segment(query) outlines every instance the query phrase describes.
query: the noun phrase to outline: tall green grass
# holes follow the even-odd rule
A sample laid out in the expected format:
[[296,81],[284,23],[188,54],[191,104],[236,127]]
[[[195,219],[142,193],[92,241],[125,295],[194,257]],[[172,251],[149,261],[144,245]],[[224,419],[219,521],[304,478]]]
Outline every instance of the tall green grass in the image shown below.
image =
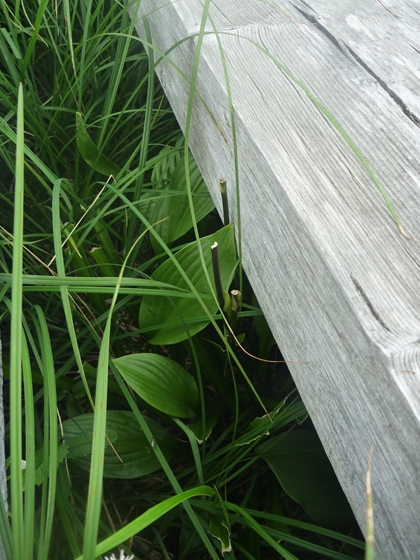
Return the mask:
[[[186,137],[182,137],[155,75],[154,45],[136,37],[128,9],[137,9],[138,1],[130,6],[107,0],[10,3],[0,0],[0,126],[1,136],[0,243],[3,356],[8,387],[7,452],[10,457],[10,520],[0,507],[0,529],[7,559],[97,558],[120,547],[137,558],[220,558],[223,550],[225,558],[361,558],[364,544],[352,536],[354,522],[331,471],[332,496],[314,523],[305,504],[324,504],[326,489],[310,469],[297,473],[296,453],[305,454],[305,463],[329,468],[309,421],[302,403],[286,370],[277,364],[254,360],[248,354],[275,358],[273,340],[241,268],[231,225],[222,227],[188,147],[189,126],[209,1],[205,2],[192,75]],[[238,324],[229,321],[230,294],[225,309],[217,300],[209,247],[218,240],[222,290],[241,288],[243,304]],[[324,527],[340,517],[343,533]],[[274,450],[267,450],[266,441],[274,443]],[[238,340],[250,354],[242,353]]]

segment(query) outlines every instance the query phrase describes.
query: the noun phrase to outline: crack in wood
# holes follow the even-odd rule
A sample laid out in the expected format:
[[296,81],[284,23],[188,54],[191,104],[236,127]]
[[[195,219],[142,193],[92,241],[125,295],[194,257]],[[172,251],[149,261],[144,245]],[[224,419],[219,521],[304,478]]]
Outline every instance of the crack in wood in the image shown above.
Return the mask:
[[347,54],[343,46],[344,42],[341,42],[320,23],[316,17],[312,15],[307,13],[295,5],[293,4],[297,11],[312,24],[322,33],[341,51],[345,54]]
[[377,0],[380,5],[387,11],[396,18],[398,19],[402,19],[402,18],[390,10],[387,6],[383,4],[381,0]]
[[351,275],[349,275],[356,289],[364,301],[374,317],[378,322],[381,326],[389,332],[391,332],[390,330],[381,318],[371,302],[363,289],[356,279]]
[[420,118],[410,111],[402,99],[388,86],[386,82],[377,75],[344,41],[337,38],[320,23],[315,16],[307,13],[294,5],[297,11],[305,18],[309,21],[336,46],[339,50],[345,54],[350,54],[362,68],[376,80],[376,81],[397,105],[402,111],[416,126],[420,128]]
[[373,77],[384,90],[393,100],[397,105],[410,120],[420,128],[420,119],[415,114],[411,112],[400,97],[387,85],[385,81],[380,78],[348,45],[345,45],[349,52],[360,65]]

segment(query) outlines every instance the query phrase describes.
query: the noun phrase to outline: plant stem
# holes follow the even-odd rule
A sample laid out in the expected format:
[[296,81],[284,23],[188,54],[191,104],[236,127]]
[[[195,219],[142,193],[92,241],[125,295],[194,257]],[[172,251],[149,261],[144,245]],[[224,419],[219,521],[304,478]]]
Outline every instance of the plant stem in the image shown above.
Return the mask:
[[220,268],[219,256],[218,251],[218,244],[216,241],[211,247],[212,254],[212,258],[213,272],[216,290],[219,305],[223,310],[225,301],[224,300],[224,296],[221,277]]
[[222,199],[223,213],[223,221],[224,225],[226,225],[230,223],[229,214],[229,209],[227,192],[226,179],[222,178],[220,180],[220,190]]

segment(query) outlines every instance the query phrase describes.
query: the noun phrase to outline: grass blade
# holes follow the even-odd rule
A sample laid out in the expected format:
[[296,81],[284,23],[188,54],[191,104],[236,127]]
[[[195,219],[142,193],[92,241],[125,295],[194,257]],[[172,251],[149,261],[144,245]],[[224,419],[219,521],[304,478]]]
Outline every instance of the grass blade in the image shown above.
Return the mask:
[[23,264],[24,178],[24,101],[22,84],[20,84],[18,95],[17,122],[15,197],[13,263],[11,324],[10,405],[10,419],[11,489],[11,510],[12,518],[13,558],[24,558],[24,551],[22,535],[24,534],[23,501],[22,456],[22,340],[22,274]]
[[[118,383],[142,430],[151,442],[153,435],[149,427],[122,379],[116,367],[111,362],[111,368],[113,373],[116,378]],[[183,505],[194,527],[208,551],[213,560],[218,560],[219,557],[211,543],[198,517],[195,513],[190,504],[186,501]],[[158,445],[154,445],[153,449],[167,477],[173,488],[178,495],[183,492],[181,487],[176,477],[163,454]]]
[[44,448],[46,451],[44,461],[44,465],[49,467],[45,468],[43,488],[43,499],[41,521],[40,541],[38,553],[39,560],[48,560],[49,550],[52,532],[55,502],[57,478],[58,459],[57,454],[58,439],[57,418],[57,398],[53,354],[47,324],[44,313],[40,307],[36,306],[36,311],[39,323],[38,334],[41,345],[43,367],[44,385],[45,390],[44,395]]
[[281,546],[271,537],[268,534],[261,525],[257,522],[241,507],[234,504],[228,502],[224,502],[226,508],[232,510],[236,512],[241,516],[248,526],[255,530],[257,534],[269,544],[273,550],[275,550],[286,560],[298,560],[296,556],[289,552],[283,547]]
[[[59,277],[66,278],[61,239],[60,204],[61,179],[57,179],[54,184],[53,190],[52,207],[53,236],[56,260],[57,272]],[[68,330],[75,358],[82,381],[87,395],[93,408],[94,406],[93,401],[87,381],[78,345],[76,332],[73,321],[67,285],[63,284],[60,288],[61,297]]]
[[2,492],[0,492],[0,536],[2,544],[7,560],[13,560],[13,555],[12,534],[8,517],[6,510]]
[[[215,490],[207,486],[199,486],[199,487],[188,490],[167,499],[152,507],[136,519],[114,534],[97,545],[94,552],[96,557],[119,545],[141,531],[169,511],[186,500],[198,496],[206,496],[210,497],[215,494]],[[76,560],[87,560],[86,555],[78,557]]]
[[25,535],[23,540],[25,549],[24,559],[28,560],[32,560],[33,556],[35,520],[34,518],[35,504],[35,429],[34,406],[31,364],[28,346],[25,335],[23,336],[22,343],[22,360],[24,391],[25,408],[24,412],[25,422],[25,458],[26,462],[25,471],[25,492],[24,513]]
[[[147,94],[147,98],[145,112],[145,116],[139,160],[139,169],[141,170],[137,177],[134,191],[133,200],[135,202],[139,200],[141,195],[144,178],[144,171],[146,164],[149,146],[151,126],[152,126],[152,117],[153,101],[155,86],[154,59],[154,54],[152,48],[147,48],[149,70]],[[126,238],[126,252],[131,244],[134,237],[135,228],[137,220],[135,215],[131,213],[128,226],[128,234]],[[148,42],[151,43],[151,36],[149,27],[146,20],[144,20],[146,35]],[[135,258],[136,254],[134,252],[131,258]]]
[[125,267],[132,251],[136,244],[134,244],[123,263],[108,314],[107,322],[101,343],[98,363],[95,402],[93,434],[91,464],[88,495],[84,535],[83,560],[94,560],[96,556],[95,549],[99,524],[102,500],[102,492],[106,427],[108,381],[109,351],[112,317]]

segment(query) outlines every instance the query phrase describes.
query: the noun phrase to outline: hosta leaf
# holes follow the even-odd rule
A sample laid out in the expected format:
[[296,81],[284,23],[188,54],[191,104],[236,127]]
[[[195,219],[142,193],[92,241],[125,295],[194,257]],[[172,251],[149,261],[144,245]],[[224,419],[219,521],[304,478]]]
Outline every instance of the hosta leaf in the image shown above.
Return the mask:
[[[106,441],[104,468],[104,477],[125,479],[141,477],[160,469],[160,464],[153,451],[152,446],[140,428],[132,412],[124,411],[108,411],[106,431],[112,442],[112,446]],[[94,413],[89,413],[63,421],[64,438],[69,450],[69,456],[76,455],[73,462],[86,472],[90,472],[90,451],[92,444],[93,421]],[[161,426],[150,419],[145,418],[154,436],[155,440],[168,460],[176,453],[176,444],[167,431]],[[72,445],[74,440],[76,445]]]
[[[149,334],[151,344],[171,344],[182,341],[202,330],[209,322],[200,303],[195,299],[179,297],[170,299],[156,295],[145,295],[142,300],[139,319],[141,328],[150,330]],[[234,274],[236,266],[236,254],[234,240],[233,225],[228,225],[211,235],[200,240],[207,271],[214,289],[212,266],[211,246],[214,242],[218,242],[221,275],[223,290],[227,291]],[[197,242],[196,241],[187,245],[174,256],[198,292],[204,298],[210,314],[215,315],[217,308],[217,304],[211,296],[211,291],[203,270]],[[153,280],[165,282],[182,289],[189,290],[188,284],[170,258],[154,271],[152,275]]]
[[[93,432],[92,431],[88,432],[84,431],[80,433],[81,434],[70,438],[67,444],[69,450],[68,455],[69,459],[75,459],[81,457],[88,456],[91,452]],[[107,437],[105,445],[109,446],[115,442],[117,438],[117,433],[113,430],[107,430]],[[83,420],[82,422],[82,426],[79,422],[78,430],[80,428],[82,431],[83,425]],[[76,422],[79,420],[75,417],[74,421]]]
[[[168,245],[178,239],[193,227],[193,220],[191,215],[187,192],[187,185],[184,160],[183,157],[178,163],[171,177],[168,187],[161,191],[161,195],[155,204],[149,221],[155,225],[156,231]],[[189,174],[196,222],[198,222],[214,209],[214,205],[197,165],[191,153],[189,159]],[[161,253],[161,247],[154,237],[152,237],[152,244],[156,253]]]
[[256,452],[265,460],[279,481],[286,493],[294,500],[300,504],[309,516],[319,523],[330,526],[342,526],[351,521],[353,517],[350,507],[328,459],[316,434],[312,431],[296,429],[272,438],[256,448]]
[[120,168],[99,151],[97,147],[91,139],[84,125],[82,117],[80,113],[76,113],[76,124],[77,132],[76,141],[79,151],[86,163],[96,171],[109,177],[111,175],[115,177],[119,174]]
[[197,385],[194,379],[182,366],[170,359],[160,355],[148,353],[131,354],[113,360],[114,364],[128,385],[146,402],[157,409],[169,415],[185,418],[190,418],[196,415],[199,408],[199,401]]

